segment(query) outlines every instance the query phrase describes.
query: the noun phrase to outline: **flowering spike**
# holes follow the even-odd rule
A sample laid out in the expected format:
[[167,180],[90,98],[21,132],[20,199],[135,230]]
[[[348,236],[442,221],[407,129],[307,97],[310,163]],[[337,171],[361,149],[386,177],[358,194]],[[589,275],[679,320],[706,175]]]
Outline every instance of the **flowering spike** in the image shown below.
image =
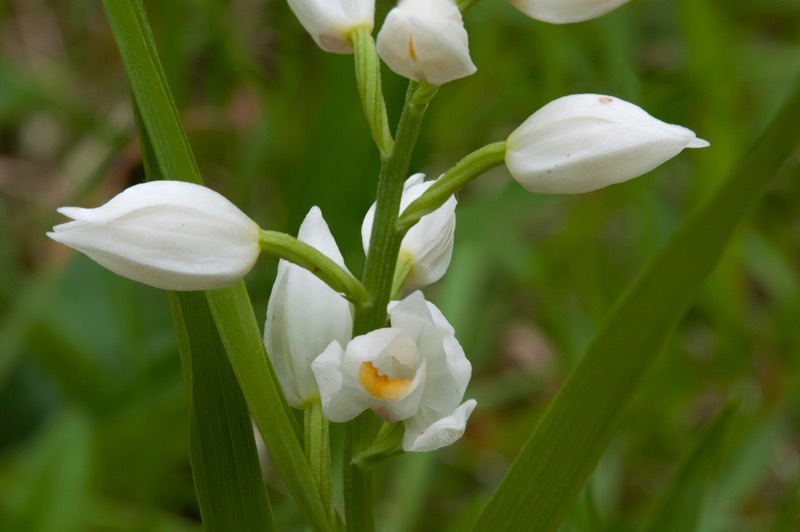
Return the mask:
[[685,148],[701,148],[710,145],[704,140],[697,138],[694,132],[681,126],[668,124],[653,117],[638,106],[613,97],[593,94],[579,94],[560,98],[549,103],[537,111],[512,133],[507,140],[506,164],[512,176],[528,191],[546,193],[583,193],[635,178],[653,169],[679,153]]
[[350,35],[354,28],[361,26],[371,31],[374,25],[374,10],[375,0],[287,0],[290,7],[306,30],[323,50],[335,53],[346,54],[354,52],[350,39]]
[[461,14],[453,0],[401,0],[397,6],[390,11],[378,35],[377,42],[378,54],[395,73],[415,81],[425,81],[436,86],[473,74],[477,69],[470,59],[467,33],[464,28]]
[[230,286],[252,268],[260,252],[258,225],[220,194],[204,186],[178,181],[153,181],[128,188],[103,205],[93,209],[63,207],[57,210],[74,221],[55,226],[46,236],[85,254],[97,263],[122,276],[159,288],[170,290],[207,290]]
[[617,8],[630,0],[510,0],[511,5],[532,18],[539,20],[556,24],[562,24],[579,22],[599,17]]

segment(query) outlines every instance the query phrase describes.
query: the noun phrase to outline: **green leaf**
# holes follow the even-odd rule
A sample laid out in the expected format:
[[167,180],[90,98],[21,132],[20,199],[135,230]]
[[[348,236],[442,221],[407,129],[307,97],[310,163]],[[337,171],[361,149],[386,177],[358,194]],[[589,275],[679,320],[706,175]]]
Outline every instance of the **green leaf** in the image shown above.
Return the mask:
[[475,531],[514,530],[554,530],[561,522],[611,439],[628,404],[703,282],[719,260],[739,222],[766,189],[772,177],[797,146],[800,139],[800,87],[796,87],[794,93],[764,133],[714,195],[683,223],[657,256],[647,266],[616,306],[533,431],[474,527]]
[[275,530],[263,480],[248,410],[203,293],[193,292],[170,292],[170,301],[177,332],[182,365],[189,395],[190,437],[190,455],[195,486],[205,530],[235,530],[248,531]]
[[[205,528],[209,530],[275,530],[262,474],[247,406],[227,356],[206,300],[202,293],[171,293],[170,298],[190,405],[190,454],[196,491]],[[106,0],[104,6],[125,65],[134,101],[134,110],[145,169],[150,179],[165,177],[200,183],[201,178],[163,73],[140,0]]]
[[689,532],[697,528],[705,503],[708,482],[718,464],[718,459],[723,449],[730,424],[738,409],[738,401],[727,406],[709,427],[692,452],[688,455],[665,491],[643,530],[649,532],[670,531],[679,530]]
[[241,280],[234,288],[206,292],[206,296],[221,336],[253,416],[274,464],[293,496],[312,522],[321,530],[338,528],[338,522],[329,523],[317,486],[299,442],[300,429],[286,402],[266,352],[244,284]]

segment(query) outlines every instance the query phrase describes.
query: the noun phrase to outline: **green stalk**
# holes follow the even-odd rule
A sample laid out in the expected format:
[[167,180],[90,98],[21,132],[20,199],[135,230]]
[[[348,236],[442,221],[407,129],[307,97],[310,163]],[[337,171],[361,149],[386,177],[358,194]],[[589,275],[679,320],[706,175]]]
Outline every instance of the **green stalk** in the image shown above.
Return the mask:
[[304,445],[305,455],[310,467],[312,475],[316,479],[321,498],[328,513],[330,522],[336,522],[335,508],[333,502],[333,489],[330,447],[329,422],[323,414],[321,402],[317,400],[305,405],[304,414]]
[[346,269],[342,267],[315,248],[289,235],[280,232],[261,230],[259,243],[262,251],[272,254],[307,269],[336,291],[344,294],[346,298],[358,306],[367,303],[368,295],[364,286]]
[[[428,84],[411,82],[409,86],[405,104],[398,127],[394,146],[389,154],[383,155],[377,193],[376,208],[365,269],[363,283],[369,295],[369,302],[356,309],[353,334],[357,336],[385,326],[387,318],[386,308],[390,297],[399,248],[402,238],[396,231],[396,224],[405,177],[408,173],[409,164],[427,106],[439,88]],[[345,430],[344,455],[344,491],[348,529],[363,532],[374,531],[373,506],[373,481],[371,471],[359,468],[351,462],[352,458],[371,444],[380,426],[380,420],[370,412],[366,412],[347,424]]]
[[472,180],[489,170],[505,163],[506,141],[500,141],[483,147],[467,155],[438,179],[425,193],[413,202],[403,211],[397,223],[398,231],[402,236],[424,216],[436,210],[448,200],[452,194],[457,192]]
[[374,40],[369,30],[364,27],[358,27],[353,30],[351,37],[354,50],[354,56],[356,80],[364,112],[368,122],[373,139],[382,155],[389,154],[392,150],[394,142],[388,124],[387,112],[383,95],[380,71],[380,60],[377,53]]

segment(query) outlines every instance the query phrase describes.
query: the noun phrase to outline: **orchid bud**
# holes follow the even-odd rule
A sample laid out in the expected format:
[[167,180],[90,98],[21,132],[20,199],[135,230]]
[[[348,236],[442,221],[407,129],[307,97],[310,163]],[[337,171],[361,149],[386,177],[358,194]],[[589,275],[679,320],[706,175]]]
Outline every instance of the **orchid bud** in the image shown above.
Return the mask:
[[401,0],[398,5],[389,12],[377,38],[377,50],[384,62],[397,74],[415,81],[424,81],[437,86],[474,73],[476,69],[469,56],[468,38],[460,12],[453,0]]
[[471,375],[471,366],[454,335],[454,330],[437,308],[425,300],[421,292],[415,292],[401,301],[389,305],[391,327],[376,330],[355,338],[344,346],[335,340],[312,362],[312,369],[318,383],[323,412],[333,422],[349,421],[368,408],[387,422],[404,422],[403,449],[407,451],[431,451],[451,444],[463,435],[467,420],[476,405],[475,399],[461,402]]
[[152,181],[128,188],[98,208],[63,207],[57,210],[74,221],[55,226],[46,236],[82,252],[101,265],[122,276],[159,288],[170,290],[207,290],[230,286],[251,269],[260,253],[258,225],[220,194],[204,186],[178,181]]
[[[351,339],[353,318],[349,302],[309,271],[285,260],[281,260],[268,304],[264,338],[266,348],[288,403],[295,408],[303,408],[304,404],[319,397],[316,381],[311,370],[311,363],[332,340],[345,343]],[[299,228],[298,240],[312,246],[344,268],[343,258],[331,233],[318,208],[313,207]]]
[[302,25],[322,49],[329,52],[344,54],[353,53],[353,47],[350,41],[350,35],[353,29],[360,26],[366,27],[370,32],[374,25],[374,12],[375,0],[288,0],[289,5]]
[[[400,245],[399,260],[409,261],[410,267],[406,281],[407,286],[417,288],[436,282],[443,276],[449,266],[453,250],[455,223],[455,210],[457,202],[455,196],[451,196],[444,204],[433,212],[421,218],[419,222],[407,232]],[[435,181],[424,182],[425,174],[419,173],[407,179],[404,185],[400,207],[401,212],[433,185]],[[362,242],[366,254],[369,246],[376,205],[372,204],[364,219],[362,226]]]
[[563,24],[583,21],[599,17],[615,9],[630,0],[510,0],[511,5],[532,18],[539,20],[556,24]]
[[704,148],[710,143],[696,137],[695,133],[684,127],[665,123],[653,117],[637,106],[613,97],[590,94],[579,94],[562,97],[547,104],[532,115],[508,137],[505,161],[511,175],[528,191],[546,193],[583,193],[635,178],[653,169],[679,153],[685,148]]

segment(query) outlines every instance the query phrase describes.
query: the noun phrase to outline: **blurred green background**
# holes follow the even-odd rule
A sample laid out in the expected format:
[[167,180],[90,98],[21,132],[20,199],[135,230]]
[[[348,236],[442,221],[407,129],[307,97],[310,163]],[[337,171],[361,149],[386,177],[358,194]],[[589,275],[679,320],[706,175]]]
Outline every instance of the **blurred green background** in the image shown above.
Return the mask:
[[[385,464],[384,501],[377,511],[382,530],[465,530],[500,479],[550,398],[626,286],[687,213],[715,189],[800,77],[800,0],[637,0],[600,20],[556,27],[529,20],[501,0],[482,0],[464,16],[478,74],[443,87],[429,110],[411,169],[437,175],[474,148],[502,139],[541,104],[576,91],[611,94],[639,104],[658,118],[690,127],[713,146],[688,152],[641,179],[586,195],[550,197],[529,194],[498,168],[460,194],[455,253],[448,275],[427,293],[451,321],[475,369],[468,395],[479,401],[464,440],[436,454],[402,456]],[[114,276],[89,260],[45,239],[44,232],[63,220],[54,210],[61,205],[96,206],[143,177],[124,71],[99,1],[0,0],[0,453],[0,531],[200,530],[188,458],[187,407],[166,294]],[[642,389],[563,530],[635,530],[702,432],[730,398],[740,398],[741,408],[712,470],[708,503],[699,528],[705,531],[792,530],[797,526],[800,473],[800,153],[784,166],[767,196],[749,218]],[[360,221],[373,199],[378,162],[357,98],[351,57],[321,53],[281,0],[145,1],[163,64],[206,183],[229,197],[264,227],[294,233],[311,205],[321,207],[351,270],[361,273]],[[277,262],[265,256],[247,279],[258,317],[263,317]],[[270,492],[282,530],[302,530],[301,517],[274,473],[267,473]],[[384,87],[392,123],[396,122],[407,82],[384,69]],[[378,21],[393,4],[378,0]]]

